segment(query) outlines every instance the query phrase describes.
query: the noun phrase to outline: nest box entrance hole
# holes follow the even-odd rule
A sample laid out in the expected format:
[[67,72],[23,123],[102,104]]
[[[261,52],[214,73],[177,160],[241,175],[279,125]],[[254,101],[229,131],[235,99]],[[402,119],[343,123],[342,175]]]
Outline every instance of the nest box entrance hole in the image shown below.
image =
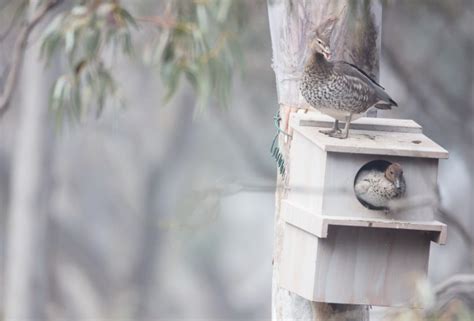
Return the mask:
[[382,172],[383,172],[393,163],[385,160],[373,160],[363,165],[358,171],[354,178],[353,186],[354,194],[355,196],[362,205],[367,208],[372,210],[376,210],[380,208],[376,208],[369,204],[358,196],[355,190],[355,186],[360,174],[366,171],[376,170]]

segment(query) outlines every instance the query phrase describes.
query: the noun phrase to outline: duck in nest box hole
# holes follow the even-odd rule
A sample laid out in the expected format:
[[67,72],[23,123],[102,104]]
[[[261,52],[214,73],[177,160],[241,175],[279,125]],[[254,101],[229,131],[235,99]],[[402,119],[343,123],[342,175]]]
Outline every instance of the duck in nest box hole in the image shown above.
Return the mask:
[[[390,109],[398,104],[386,93],[384,88],[380,85],[365,72],[353,64],[343,61],[331,61],[331,52],[329,46],[329,41],[336,19],[330,19],[313,32],[311,36],[309,57],[306,63],[300,85],[301,94],[311,106],[321,112],[335,118],[334,126],[329,130],[321,130],[321,132],[332,137],[343,139],[348,138],[350,122],[360,117],[370,108],[374,107],[380,109]],[[344,132],[339,129],[339,121],[345,122]]]
[[358,173],[355,181],[354,190],[357,197],[363,205],[370,209],[377,210],[383,210],[388,211],[390,202],[393,200],[402,198],[404,196],[406,189],[406,185],[401,165],[397,163],[391,163],[383,170],[375,168],[364,170]]

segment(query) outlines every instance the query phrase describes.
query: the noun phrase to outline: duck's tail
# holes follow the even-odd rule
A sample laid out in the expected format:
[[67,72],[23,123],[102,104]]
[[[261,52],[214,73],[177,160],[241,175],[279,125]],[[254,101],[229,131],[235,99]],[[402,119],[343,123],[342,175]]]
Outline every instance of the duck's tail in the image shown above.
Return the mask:
[[398,104],[392,99],[390,97],[388,102],[382,101],[376,104],[375,105],[374,107],[378,109],[384,110],[388,110],[392,109],[392,106],[397,107],[398,107]]

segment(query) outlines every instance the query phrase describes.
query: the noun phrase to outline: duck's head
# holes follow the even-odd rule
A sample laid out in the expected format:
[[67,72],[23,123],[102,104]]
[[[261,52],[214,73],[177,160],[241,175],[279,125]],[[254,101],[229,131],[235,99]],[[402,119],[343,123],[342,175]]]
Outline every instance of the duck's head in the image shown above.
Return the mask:
[[388,180],[394,184],[397,189],[402,189],[403,170],[400,164],[396,163],[391,163],[393,164],[389,165],[385,171],[385,176]]
[[311,40],[310,44],[310,48],[313,53],[319,53],[323,55],[328,61],[331,57],[331,51],[328,43],[327,43],[322,39],[321,38],[316,36],[315,38]]
[[330,44],[333,32],[337,23],[342,12],[337,16],[333,16],[328,18],[319,24],[315,29],[310,32],[309,37],[309,47],[313,54],[319,53],[329,60],[331,56]]

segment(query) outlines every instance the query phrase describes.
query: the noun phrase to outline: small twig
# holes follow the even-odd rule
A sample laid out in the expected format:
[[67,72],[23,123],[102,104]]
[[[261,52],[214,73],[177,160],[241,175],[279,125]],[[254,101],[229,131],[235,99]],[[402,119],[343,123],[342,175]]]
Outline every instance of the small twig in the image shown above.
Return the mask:
[[163,16],[165,17],[157,16],[147,16],[143,17],[137,17],[136,20],[138,21],[147,22],[152,24],[157,27],[169,29],[173,28],[176,26],[177,22],[175,18],[171,16]]
[[10,70],[7,77],[3,92],[0,97],[0,119],[8,109],[18,78],[19,72],[23,63],[23,60],[27,42],[32,31],[45,16],[47,13],[64,0],[50,0],[35,12],[34,12],[30,21],[22,26],[18,37],[14,45],[13,52],[13,57]]
[[447,292],[450,288],[454,288],[460,285],[470,285],[474,288],[474,274],[458,274],[450,277],[446,280],[437,285],[434,289],[434,291],[436,295],[440,295]]

